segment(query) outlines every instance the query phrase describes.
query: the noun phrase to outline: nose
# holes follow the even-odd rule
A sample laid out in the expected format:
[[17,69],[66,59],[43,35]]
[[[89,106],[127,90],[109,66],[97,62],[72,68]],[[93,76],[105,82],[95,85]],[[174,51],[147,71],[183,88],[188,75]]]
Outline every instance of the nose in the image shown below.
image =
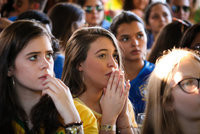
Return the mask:
[[138,46],[139,45],[139,41],[133,37],[131,43],[132,46]]
[[41,59],[40,64],[40,69],[45,69],[49,68],[50,64],[48,60],[44,57],[44,58]]
[[111,67],[112,68],[116,68],[114,69],[118,68],[118,64],[116,60],[112,55],[109,59],[107,64],[109,68]]

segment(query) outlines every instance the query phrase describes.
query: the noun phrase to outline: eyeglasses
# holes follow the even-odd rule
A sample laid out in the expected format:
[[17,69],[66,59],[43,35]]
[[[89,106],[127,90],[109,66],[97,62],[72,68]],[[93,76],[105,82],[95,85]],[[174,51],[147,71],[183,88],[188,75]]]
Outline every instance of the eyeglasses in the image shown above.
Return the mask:
[[178,13],[180,10],[182,8],[184,12],[189,12],[190,11],[190,7],[188,6],[178,6],[174,5],[172,6],[172,10],[174,13]]
[[188,79],[184,79],[178,83],[179,87],[186,93],[190,94],[195,93],[195,91],[199,90],[200,86],[200,79],[194,78],[186,78]]
[[96,9],[96,11],[101,12],[103,10],[103,6],[102,5],[98,5],[94,7],[92,6],[88,6],[84,7],[84,9],[86,13],[90,13],[94,10],[92,9]]

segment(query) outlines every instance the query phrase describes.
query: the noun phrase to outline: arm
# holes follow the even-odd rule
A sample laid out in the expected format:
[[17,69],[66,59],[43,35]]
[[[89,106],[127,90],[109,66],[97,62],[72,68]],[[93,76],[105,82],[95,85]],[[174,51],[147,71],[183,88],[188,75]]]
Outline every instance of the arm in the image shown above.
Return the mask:
[[68,129],[71,128],[75,126],[79,127],[79,134],[83,133],[83,128],[81,124],[81,120],[78,112],[74,104],[72,96],[69,89],[61,80],[57,79],[56,78],[51,76],[47,76],[47,79],[43,82],[44,88],[44,89],[42,92],[43,96],[44,94],[48,94],[52,99],[60,115],[63,119],[65,128],[67,134],[67,131],[71,131]]

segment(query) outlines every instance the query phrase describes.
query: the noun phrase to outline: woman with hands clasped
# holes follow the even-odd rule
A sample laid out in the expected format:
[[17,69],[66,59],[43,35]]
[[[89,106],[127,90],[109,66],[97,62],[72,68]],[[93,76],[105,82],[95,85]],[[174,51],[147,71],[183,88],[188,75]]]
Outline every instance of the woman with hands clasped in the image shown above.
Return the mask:
[[[121,55],[117,43],[116,39],[113,34],[106,30],[102,28],[98,27],[91,27],[89,28],[83,28],[77,31],[72,35],[67,44],[65,54],[65,62],[63,72],[62,79],[66,85],[68,85],[73,95],[75,101],[75,105],[82,104],[89,108],[96,118],[98,125],[98,129],[99,133],[116,133],[120,131],[122,133],[134,133],[134,127],[138,127],[135,121],[134,113],[128,98],[128,94],[130,86],[128,81],[125,81],[123,70],[122,72]],[[88,113],[81,114],[80,112],[85,110],[77,108],[81,117],[81,121],[85,122],[84,118]]]
[[69,88],[62,82],[54,77],[53,66],[54,63],[53,58],[53,50],[55,43],[52,43],[53,39],[45,29],[37,23],[32,21],[16,21],[3,31],[0,36],[0,85],[0,97],[1,95],[0,104],[0,133],[8,134],[15,133],[26,134],[24,133],[45,134],[59,134],[63,133],[70,134],[72,133],[72,129],[76,131],[76,133],[83,133],[83,129],[80,117],[75,107]]

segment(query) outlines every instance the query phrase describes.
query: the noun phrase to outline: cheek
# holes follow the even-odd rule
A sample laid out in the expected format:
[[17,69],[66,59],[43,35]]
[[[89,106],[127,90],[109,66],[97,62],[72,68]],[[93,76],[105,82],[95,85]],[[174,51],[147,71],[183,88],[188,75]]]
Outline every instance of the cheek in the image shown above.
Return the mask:
[[176,92],[173,93],[174,99],[174,108],[178,115],[185,117],[189,117],[195,114],[196,111],[196,113],[198,112],[199,114],[200,110],[200,99],[196,99],[200,97],[196,97],[199,95],[192,95],[184,93],[174,91]]

